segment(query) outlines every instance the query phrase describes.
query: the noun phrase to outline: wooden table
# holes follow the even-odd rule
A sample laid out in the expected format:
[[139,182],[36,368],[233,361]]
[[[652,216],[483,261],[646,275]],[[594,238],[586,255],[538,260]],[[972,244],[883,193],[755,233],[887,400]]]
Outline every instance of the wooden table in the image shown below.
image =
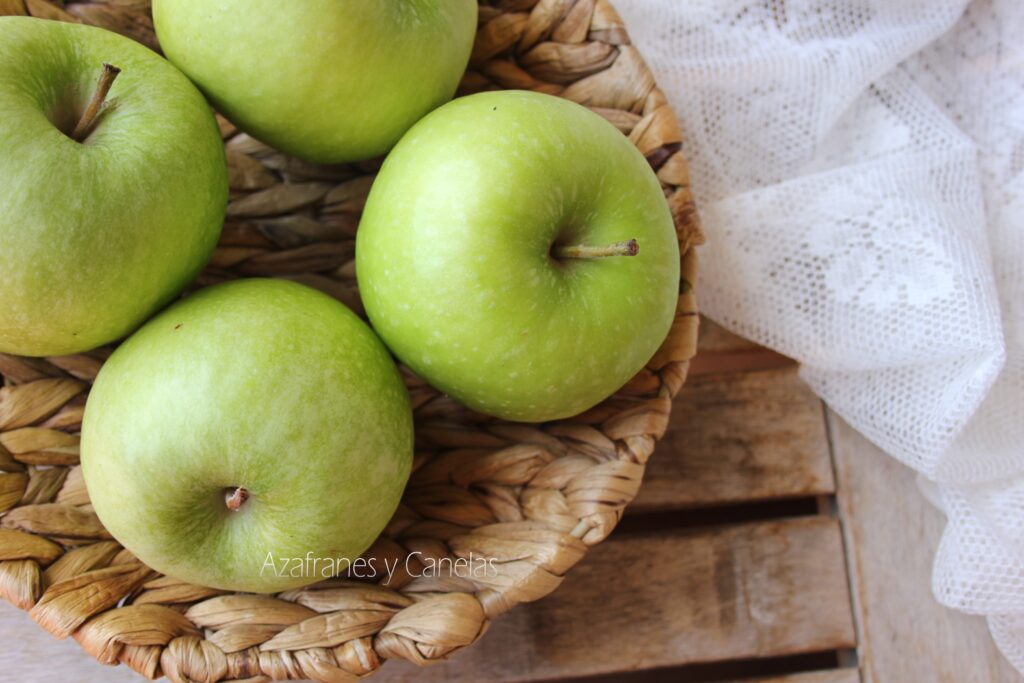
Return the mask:
[[[937,605],[930,593],[930,560],[944,520],[917,492],[912,472],[881,453],[825,408],[798,377],[794,362],[736,337],[704,321],[700,352],[674,409],[671,428],[650,463],[641,492],[611,539],[592,550],[551,597],[503,615],[479,643],[446,663],[425,670],[389,662],[375,682],[485,681],[489,683],[581,679],[589,681],[756,681],[776,683],[1016,683],[1024,680],[999,656],[982,619],[956,614]],[[54,641],[23,614],[6,604],[0,607],[0,681],[137,681],[131,670],[100,667],[72,643]]]

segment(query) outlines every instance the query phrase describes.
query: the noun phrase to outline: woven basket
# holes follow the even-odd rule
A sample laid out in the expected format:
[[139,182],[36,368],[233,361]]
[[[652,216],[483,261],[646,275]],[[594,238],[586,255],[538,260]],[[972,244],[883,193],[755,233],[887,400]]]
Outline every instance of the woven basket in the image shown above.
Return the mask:
[[[577,418],[541,425],[508,424],[473,413],[404,372],[417,420],[415,468],[398,512],[366,557],[403,561],[413,551],[417,558],[496,557],[497,577],[413,576],[400,570],[389,580],[333,579],[274,597],[234,594],[183,583],[149,569],[111,539],[91,509],[78,463],[78,436],[87,392],[110,349],[60,358],[34,359],[0,355],[0,593],[56,637],[73,636],[97,661],[125,664],[150,679],[164,674],[174,681],[305,679],[346,682],[375,672],[385,659],[398,658],[421,664],[444,658],[479,639],[492,619],[521,602],[536,600],[553,591],[588,549],[607,537],[638,490],[647,460],[667,426],[672,398],[681,387],[696,346],[695,245],[701,241],[676,119],[610,5],[604,0],[502,0],[480,6],[480,29],[461,93],[500,88],[537,90],[580,102],[612,121],[644,153],[661,180],[676,223],[683,266],[679,305],[669,338],[647,367],[613,398]],[[307,164],[276,152],[220,120],[230,168],[232,195],[222,240],[199,285],[248,276],[285,277],[321,289],[362,313],[354,276],[354,239],[360,212],[379,162],[330,167]],[[63,8],[46,0],[0,0],[0,14],[25,14],[102,26],[157,48],[147,0],[69,2]]]

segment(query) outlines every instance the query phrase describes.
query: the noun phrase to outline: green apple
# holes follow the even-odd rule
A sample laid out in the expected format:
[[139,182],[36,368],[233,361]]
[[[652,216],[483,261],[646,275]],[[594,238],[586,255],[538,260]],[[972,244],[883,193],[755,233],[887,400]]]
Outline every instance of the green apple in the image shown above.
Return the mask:
[[83,351],[123,337],[176,296],[201,270],[215,247],[221,228],[228,195],[225,156],[213,113],[199,91],[177,69],[151,51],[127,38],[93,27],[22,17],[0,17],[0,352],[28,355],[57,355]]
[[[117,349],[101,370],[87,402],[82,430],[81,463],[90,498],[101,521],[120,543],[153,568],[190,583],[230,590],[274,592],[321,580],[343,569],[374,541],[395,510],[412,467],[413,422],[408,395],[390,354],[368,326],[339,302],[305,286],[281,280],[244,280],[202,289],[163,311]],[[299,567],[294,558],[308,558]]]
[[338,163],[370,158],[386,153],[418,119],[453,96],[468,61],[476,31],[477,0],[197,0],[153,0],[153,15],[161,46],[168,58],[197,83],[220,111],[245,132],[285,152],[313,162]]
[[641,153],[608,122],[578,104],[538,93],[507,91],[480,94],[455,100],[427,116],[406,135],[387,158],[369,196],[357,236],[357,273],[362,299],[374,327],[396,355],[425,380],[474,409],[505,419],[536,422],[567,417],[588,409],[617,390],[644,366],[667,336],[678,299],[680,255],[673,222],[657,178]]

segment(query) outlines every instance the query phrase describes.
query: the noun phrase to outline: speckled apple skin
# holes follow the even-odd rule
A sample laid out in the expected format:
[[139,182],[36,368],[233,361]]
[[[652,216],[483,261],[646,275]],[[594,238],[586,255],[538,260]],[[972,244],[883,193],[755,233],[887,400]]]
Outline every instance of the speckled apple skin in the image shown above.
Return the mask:
[[[339,302],[305,286],[281,280],[244,280],[199,290],[160,314],[117,349],[102,369],[87,402],[82,432],[81,461],[90,498],[102,522],[118,541],[154,569],[190,583],[230,590],[274,592],[321,580],[324,565],[307,564],[301,576],[278,576],[276,570],[264,569],[268,552],[277,558],[355,559],[375,540],[396,509],[412,466],[413,423],[408,394],[390,355],[368,326]],[[238,511],[227,510],[223,494],[234,487],[244,487],[251,495]]]
[[164,53],[206,93],[218,110],[245,132],[276,148],[310,161],[325,163],[349,162],[384,155],[420,117],[452,98],[469,59],[477,27],[477,0],[165,0],[153,1],[154,24]]
[[[372,324],[395,354],[428,382],[476,410],[510,420],[539,422],[577,415],[610,395],[641,370],[669,333],[678,299],[680,254],[672,219],[656,176],[641,153],[606,120],[573,102],[536,93],[504,91],[459,98],[427,116],[404,137],[387,159],[371,191],[357,235],[357,272],[361,295]],[[557,262],[549,254],[553,242],[597,246],[635,238],[640,246],[638,256]]]
[[[228,195],[226,163],[222,143],[212,111],[198,90],[171,64],[137,42],[97,28],[24,17],[0,17],[0,352],[39,356],[80,352],[121,338],[174,298],[208,261],[220,233]],[[108,97],[108,105],[84,145],[71,139],[55,126],[62,110],[81,113],[92,94],[105,61],[123,69]]]

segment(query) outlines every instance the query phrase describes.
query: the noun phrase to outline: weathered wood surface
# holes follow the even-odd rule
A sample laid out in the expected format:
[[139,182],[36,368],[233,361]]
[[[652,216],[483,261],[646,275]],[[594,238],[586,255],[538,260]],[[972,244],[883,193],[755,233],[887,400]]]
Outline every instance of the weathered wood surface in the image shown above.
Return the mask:
[[821,402],[799,378],[795,367],[736,374],[697,375],[690,378],[674,403],[670,426],[649,462],[640,493],[627,511],[631,513],[825,494],[835,491]]
[[451,661],[423,670],[395,663],[383,668],[381,681],[530,681],[724,660],[774,656],[852,647],[854,635],[839,527],[835,519],[814,517],[747,524],[694,532],[672,531],[611,538],[593,549],[556,592],[540,602],[521,606],[497,621],[481,641]]
[[733,373],[755,370],[795,366],[795,361],[735,335],[703,317],[701,321],[698,356],[691,361],[689,373],[691,377],[704,374]]
[[747,679],[740,681],[731,681],[727,683],[860,683],[860,677],[857,669],[848,668],[828,671],[811,672],[771,678]]
[[999,653],[990,637],[984,618],[959,614],[938,604],[931,592],[931,564],[945,521],[943,514],[924,499],[916,485],[914,472],[883,453],[838,417],[829,414],[839,491],[838,504],[843,519],[859,632],[859,655],[865,683],[1020,683],[1024,680]]
[[692,373],[674,402],[670,426],[647,466],[643,486],[626,514],[827,494],[835,491],[821,402],[797,375],[797,364],[731,333],[707,319],[701,319],[699,350],[693,363],[702,366]]

